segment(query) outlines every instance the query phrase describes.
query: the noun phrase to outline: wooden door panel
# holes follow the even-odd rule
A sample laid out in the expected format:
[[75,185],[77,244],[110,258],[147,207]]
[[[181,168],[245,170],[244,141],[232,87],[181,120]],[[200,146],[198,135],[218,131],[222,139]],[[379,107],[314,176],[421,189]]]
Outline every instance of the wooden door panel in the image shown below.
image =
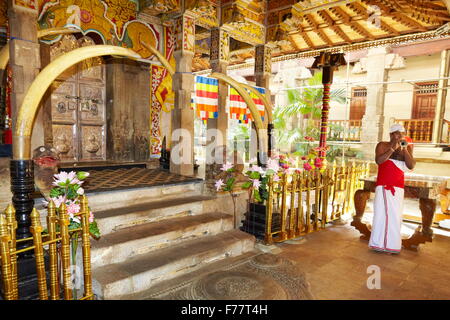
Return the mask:
[[81,124],[94,124],[105,125],[105,85],[96,85],[90,84],[80,83],[80,97],[83,99],[80,103],[80,118]]
[[105,134],[105,130],[104,126],[84,125],[80,128],[81,144],[81,149],[80,161],[93,161],[104,160],[106,155]]
[[75,124],[77,120],[77,101],[75,97],[76,96],[77,88],[76,83],[67,81],[55,81],[52,86],[51,103],[51,116],[53,122],[70,122]]
[[412,111],[412,119],[433,119],[435,115],[435,111],[437,100],[437,94],[438,82],[433,82],[431,83],[419,83],[415,84],[420,88],[414,92],[413,106]]
[[52,128],[53,134],[53,145],[58,152],[60,152],[60,157],[62,161],[76,161],[78,158],[77,150],[76,146],[77,142],[77,133],[76,124],[53,124]]
[[352,95],[350,107],[350,112],[349,119],[352,120],[361,120],[365,114],[367,95],[367,89],[365,88],[353,88],[352,91]]
[[[105,70],[102,57],[95,57],[93,58],[87,59],[83,61],[79,64],[79,81],[87,81],[92,82],[92,81],[104,83],[106,74],[105,75]],[[78,41],[80,47],[89,46],[95,45],[95,42],[91,38],[87,37],[82,37]]]

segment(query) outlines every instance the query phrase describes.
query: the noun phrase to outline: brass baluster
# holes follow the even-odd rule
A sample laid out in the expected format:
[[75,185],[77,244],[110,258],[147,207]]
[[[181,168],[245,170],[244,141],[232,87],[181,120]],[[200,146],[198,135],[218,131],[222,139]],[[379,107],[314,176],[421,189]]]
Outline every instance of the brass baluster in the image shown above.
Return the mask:
[[290,216],[290,220],[288,237],[290,238],[294,238],[295,236],[295,227],[296,217],[295,200],[296,196],[297,180],[297,175],[298,174],[294,173],[290,176],[292,176],[291,187],[291,195]]
[[315,203],[314,222],[314,229],[316,232],[319,228],[319,219],[318,219],[320,211],[320,182],[321,184],[319,170],[314,170],[313,173],[314,184],[315,196]]
[[332,200],[331,207],[332,211],[330,214],[330,219],[333,220],[335,219],[335,207],[336,195],[338,183],[338,168],[337,170],[336,160],[333,161],[332,170],[332,177],[333,181],[331,193],[332,193]]
[[282,196],[281,217],[281,229],[280,240],[282,241],[287,240],[286,224],[287,224],[287,195],[288,181],[287,183],[288,174],[284,172],[282,179]]
[[354,207],[353,202],[353,196],[355,191],[356,173],[356,164],[354,160],[353,159],[350,174],[350,185],[348,189],[349,189],[349,195],[347,203],[347,208],[346,213],[351,211]]
[[72,300],[72,287],[71,279],[70,248],[70,241],[68,227],[70,223],[69,218],[67,214],[67,209],[66,204],[62,203],[59,209],[59,220],[61,240],[61,255],[63,274],[64,296],[64,300]]
[[304,170],[298,177],[298,201],[297,216],[298,220],[297,225],[297,235],[299,236],[303,234],[304,224],[303,200],[303,196],[302,191],[303,193],[304,177]]
[[42,238],[42,229],[39,212],[34,207],[30,216],[31,220],[31,224],[30,231],[33,237],[34,248],[36,268],[38,283],[39,296],[40,300],[48,300],[48,293],[47,288],[45,266],[43,249]]
[[15,218],[15,210],[13,206],[9,204],[5,212],[8,226],[9,232],[11,238],[10,247],[11,266],[13,294],[13,300],[19,300],[18,291],[18,287],[17,264],[17,255],[12,253],[16,250],[16,236],[17,222]]
[[92,284],[91,265],[91,251],[90,244],[89,221],[89,216],[90,214],[87,199],[84,194],[81,199],[82,225],[82,247],[83,261],[84,283],[84,296],[88,297],[87,300],[92,300],[93,298]]
[[311,216],[310,197],[310,191],[311,179],[310,172],[308,172],[306,178],[306,215],[305,220],[306,218],[306,233],[309,233],[313,231],[312,229],[311,222]]
[[0,213],[0,244],[1,266],[3,282],[4,300],[14,300],[14,292],[12,275],[11,264],[11,257],[10,246],[9,244],[11,239],[8,231],[8,227],[7,223],[6,218],[4,214]]
[[53,201],[50,201],[48,205],[47,225],[50,243],[48,253],[49,251],[49,255],[50,285],[50,300],[59,300],[59,290],[58,267],[58,259],[57,246],[56,242],[52,242],[57,238],[56,231],[56,226],[57,220],[56,211],[56,207]]
[[329,187],[329,169],[327,168],[322,174],[322,222],[321,224],[322,228],[325,228],[327,222],[328,207]]
[[268,195],[266,211],[266,222],[265,243],[267,244],[271,244],[273,243],[272,232],[272,222],[273,208],[274,192],[273,177],[269,175],[268,186]]

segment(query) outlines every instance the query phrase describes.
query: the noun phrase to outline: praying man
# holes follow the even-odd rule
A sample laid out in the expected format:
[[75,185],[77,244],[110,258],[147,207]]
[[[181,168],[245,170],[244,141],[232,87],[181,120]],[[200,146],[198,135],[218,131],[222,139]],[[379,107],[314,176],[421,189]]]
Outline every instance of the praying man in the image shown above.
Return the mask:
[[374,213],[371,236],[369,243],[369,248],[378,251],[393,253],[400,253],[402,244],[401,233],[401,227],[404,193],[404,172],[414,169],[415,161],[413,157],[413,146],[412,141],[409,137],[405,137],[405,130],[403,126],[399,124],[395,124],[390,127],[390,142],[379,142],[376,147],[376,162],[378,166],[378,173],[375,192],[374,207]]

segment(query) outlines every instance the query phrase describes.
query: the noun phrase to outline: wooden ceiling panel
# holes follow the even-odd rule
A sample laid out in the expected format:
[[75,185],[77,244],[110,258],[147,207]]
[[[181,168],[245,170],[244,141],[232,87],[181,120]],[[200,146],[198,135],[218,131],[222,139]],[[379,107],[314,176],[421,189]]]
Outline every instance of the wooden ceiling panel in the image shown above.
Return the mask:
[[[274,46],[272,53],[277,56],[345,45],[352,45],[352,49],[368,45],[359,43],[372,40],[381,40],[411,34],[411,38],[418,39],[429,37],[429,33],[421,33],[436,29],[450,21],[450,15],[444,1],[408,0],[309,0],[305,1],[293,0],[268,0],[267,5],[267,14],[262,10],[260,16],[265,15],[266,27],[266,42]],[[248,7],[249,2],[261,4],[263,0],[226,0],[227,6],[238,5]],[[244,57],[240,53],[233,58],[233,63],[247,59],[247,52]],[[241,24],[237,23],[229,26],[235,30],[243,30]],[[196,65],[204,64],[200,59]],[[203,35],[199,35],[196,40],[200,40]]]

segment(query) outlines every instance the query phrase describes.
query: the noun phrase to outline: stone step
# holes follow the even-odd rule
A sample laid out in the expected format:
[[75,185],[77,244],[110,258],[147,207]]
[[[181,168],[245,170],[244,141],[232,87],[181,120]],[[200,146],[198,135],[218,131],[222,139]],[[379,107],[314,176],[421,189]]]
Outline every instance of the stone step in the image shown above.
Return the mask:
[[[223,259],[206,265],[192,272],[167,280],[160,282],[146,290],[137,293],[126,295],[116,296],[115,299],[128,300],[158,300],[175,289],[173,288],[178,288],[182,286],[198,279],[206,275],[219,271],[228,270],[238,265],[242,264],[259,255],[262,254],[262,251],[255,249],[234,257],[228,257]],[[166,297],[162,298],[166,300]]]
[[203,213],[203,201],[211,200],[213,197],[201,196],[194,196],[180,199],[176,199],[148,202],[130,205],[125,207],[111,209],[94,212],[100,230],[103,236],[115,231],[135,225],[159,221],[171,218],[183,216],[197,215]]
[[219,234],[206,236],[192,240],[182,242],[172,246],[137,256],[120,263],[107,265],[93,270],[93,279],[94,293],[101,299],[118,299],[122,296],[143,291],[158,283],[192,272],[201,268],[210,263],[218,261],[228,257],[233,257],[254,250],[255,237],[238,230],[231,230]]
[[233,228],[233,217],[229,215],[221,213],[208,213],[195,216],[190,216],[174,218],[162,221],[143,224],[136,226],[125,228],[101,237],[100,240],[91,242],[91,256],[93,268],[115,263],[120,263],[130,258],[166,247],[175,245],[183,241],[207,235],[215,235]]
[[126,207],[132,204],[137,204],[155,201],[171,200],[175,199],[192,197],[202,195],[203,187],[203,181],[197,180],[195,181],[157,186],[145,187],[121,190],[114,190],[106,192],[91,192],[87,193],[90,207],[94,212],[117,208]]

